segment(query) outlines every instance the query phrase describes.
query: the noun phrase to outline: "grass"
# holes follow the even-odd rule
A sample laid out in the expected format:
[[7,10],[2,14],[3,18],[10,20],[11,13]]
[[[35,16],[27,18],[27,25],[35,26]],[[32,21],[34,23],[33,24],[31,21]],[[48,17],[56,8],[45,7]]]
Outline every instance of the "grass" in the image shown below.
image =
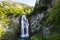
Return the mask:
[[48,36],[47,37],[43,37],[40,33],[36,33],[38,34],[32,36],[31,39],[32,40],[60,40],[60,33],[56,33],[52,34],[52,33]]

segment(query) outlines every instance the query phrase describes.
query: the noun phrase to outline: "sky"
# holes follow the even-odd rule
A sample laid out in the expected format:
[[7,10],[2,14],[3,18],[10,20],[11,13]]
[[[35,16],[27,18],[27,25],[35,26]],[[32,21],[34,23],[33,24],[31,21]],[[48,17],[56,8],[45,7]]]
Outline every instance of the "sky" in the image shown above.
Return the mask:
[[[36,0],[11,0],[13,1],[22,3],[26,4],[30,6],[35,6],[35,4]],[[3,0],[0,0],[1,1]]]

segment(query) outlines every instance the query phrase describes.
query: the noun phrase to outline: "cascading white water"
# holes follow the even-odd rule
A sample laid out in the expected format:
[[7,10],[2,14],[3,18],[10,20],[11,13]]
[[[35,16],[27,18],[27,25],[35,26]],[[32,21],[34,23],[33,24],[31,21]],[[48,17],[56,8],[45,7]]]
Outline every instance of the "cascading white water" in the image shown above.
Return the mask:
[[26,19],[26,15],[22,15],[21,22],[21,36],[22,38],[30,36],[29,35],[29,23],[27,17]]

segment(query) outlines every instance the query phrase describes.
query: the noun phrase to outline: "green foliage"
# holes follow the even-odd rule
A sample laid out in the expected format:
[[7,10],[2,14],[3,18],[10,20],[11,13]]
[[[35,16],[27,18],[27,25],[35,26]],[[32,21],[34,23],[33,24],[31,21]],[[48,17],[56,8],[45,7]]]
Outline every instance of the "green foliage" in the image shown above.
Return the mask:
[[54,33],[56,34],[51,34],[51,35],[46,37],[45,40],[60,40],[60,33]]
[[60,26],[60,18],[59,20],[60,14],[60,0],[59,0],[55,3],[54,7],[50,13],[49,17],[46,22],[46,26],[47,25],[50,23],[54,23],[55,24],[53,28],[57,30],[59,30]]
[[39,33],[36,34],[31,37],[31,40],[60,40],[60,33],[58,33],[52,34],[52,32],[49,36],[45,37],[44,37]]
[[[5,38],[6,40],[7,38],[15,38],[18,31],[19,32],[19,28],[18,28],[21,25],[17,24],[17,23],[13,22],[12,18],[9,18],[10,15],[12,17],[14,16],[15,17],[15,16],[19,16],[24,14],[30,14],[31,10],[34,8],[30,7],[27,5],[26,4],[21,4],[16,2],[11,2],[11,1],[2,1],[2,2],[0,2],[0,40],[1,38]],[[10,30],[12,30],[13,29],[14,32],[13,33]],[[14,15],[12,16],[12,15]],[[7,30],[7,29],[9,29]],[[9,31],[8,31],[9,30]]]
[[39,33],[36,34],[31,37],[31,40],[42,40],[42,35]]
[[10,15],[14,15],[15,16],[21,14],[29,14],[31,12],[32,8],[32,7],[27,6],[27,5],[14,2],[10,2],[5,1],[1,2],[0,3],[0,10],[5,14]]
[[0,26],[0,40],[4,34],[4,28]]
[[[50,29],[50,31],[54,31],[55,33],[52,34],[52,33],[49,35],[50,36],[44,37],[40,33],[39,34],[38,33],[37,34],[31,37],[31,40],[60,40],[60,33],[57,33],[57,32],[60,32],[60,18],[59,18],[60,17],[60,0],[59,0],[55,4],[51,12],[50,12],[50,15],[48,17],[47,20],[45,20],[46,21],[45,24],[43,26],[45,26],[46,25],[48,27],[48,24],[52,24],[49,27],[53,25],[52,30]],[[41,9],[41,7],[46,7],[47,3],[49,4],[50,2],[47,2],[47,0],[44,1],[43,3],[42,2],[40,2],[41,3],[41,5],[39,4],[35,6],[36,9],[34,9],[34,12],[36,12],[36,11],[40,11],[39,8]],[[47,2],[46,5],[45,2]],[[48,0],[48,1],[50,1],[50,0]],[[54,22],[54,25],[53,25]],[[56,32],[56,31],[58,31]],[[45,17],[44,17],[45,18]],[[43,30],[43,29],[42,29]]]

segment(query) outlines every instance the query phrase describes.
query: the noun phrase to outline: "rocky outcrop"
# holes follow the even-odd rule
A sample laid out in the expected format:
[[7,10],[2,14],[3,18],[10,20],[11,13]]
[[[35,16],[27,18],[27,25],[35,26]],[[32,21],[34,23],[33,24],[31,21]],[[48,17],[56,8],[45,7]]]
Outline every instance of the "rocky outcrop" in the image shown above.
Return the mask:
[[41,26],[42,26],[39,21],[41,21],[43,19],[44,15],[43,13],[39,14],[35,15],[37,16],[32,16],[30,20],[30,25],[31,23],[30,28],[31,26],[31,31],[32,33],[37,31],[40,30]]
[[[31,30],[32,33],[37,32],[42,28],[43,34],[43,36],[45,36],[49,35],[51,27],[55,24],[51,25],[50,23],[46,29],[45,24],[45,22],[47,19],[49,15],[49,14],[52,10],[54,6],[54,5],[57,1],[58,0],[37,0],[36,3],[37,3],[34,10],[33,9],[34,13],[33,11],[34,15],[30,18],[30,22],[31,26],[30,24]],[[38,10],[42,8],[40,7],[42,6],[38,5],[42,3],[40,2],[44,3],[43,2],[46,1],[45,3],[48,3],[46,4],[45,5],[43,8],[47,7],[47,9],[46,10],[42,9],[44,10]],[[40,11],[42,12],[39,12]],[[47,32],[47,30],[48,30],[48,31]]]

